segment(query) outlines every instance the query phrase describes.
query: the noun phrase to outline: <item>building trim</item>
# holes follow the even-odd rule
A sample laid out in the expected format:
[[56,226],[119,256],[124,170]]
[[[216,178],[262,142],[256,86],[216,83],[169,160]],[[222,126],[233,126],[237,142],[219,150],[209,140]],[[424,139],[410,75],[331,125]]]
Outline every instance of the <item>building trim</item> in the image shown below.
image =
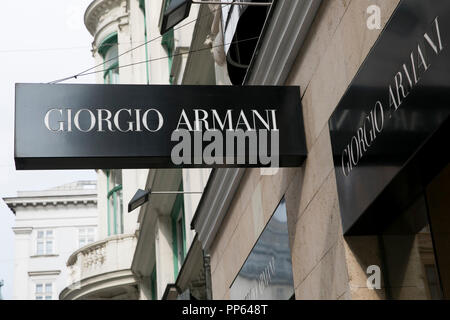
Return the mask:
[[[272,6],[247,73],[244,84],[273,85],[279,85],[284,83],[303,43],[320,6],[322,0],[308,0],[302,1],[278,0]],[[208,252],[232,201],[244,173],[246,169],[215,169],[211,174],[204,192],[192,221],[191,228],[197,231],[199,240],[202,244],[203,249]]]
[[33,207],[42,206],[55,206],[62,205],[66,206],[72,204],[82,204],[86,205],[93,204],[97,204],[97,194],[85,194],[87,195],[65,196],[54,196],[48,195],[42,196],[20,197],[14,197],[2,198],[7,205],[13,212],[15,215],[15,208],[31,206]]
[[184,292],[188,288],[191,278],[195,276],[195,273],[199,271],[197,267],[200,262],[202,267],[203,263],[203,254],[200,243],[198,240],[198,235],[196,234],[194,238],[187,254],[184,262],[180,270],[176,279],[175,286],[179,289],[180,293]]
[[201,199],[191,223],[191,228],[196,230],[200,242],[204,251],[209,252],[209,249],[218,231],[231,203],[246,169],[241,168],[225,169],[214,169],[211,173]]
[[87,278],[81,280],[81,282],[72,286],[67,287],[60,292],[59,299],[62,300],[74,300],[86,298],[90,295],[110,289],[116,287],[131,285],[137,285],[138,280],[135,276],[130,269],[125,269],[121,270],[116,270],[109,272],[104,273]]
[[40,254],[42,255],[37,254],[35,255],[31,255],[30,258],[46,258],[57,257],[60,255],[58,254]]
[[[165,216],[170,217],[177,195],[168,194],[166,195],[160,195],[156,197],[150,197],[148,202],[143,205],[140,209],[138,218],[139,228],[137,231],[137,243],[132,263],[131,268],[136,275],[140,277],[149,277],[151,274],[156,261],[155,258],[155,241],[158,216]],[[181,169],[156,169],[150,171],[147,179],[146,190],[161,191],[174,191],[179,189],[182,178]]]
[[71,266],[75,264],[76,263],[78,258],[78,254],[84,251],[93,250],[94,250],[94,248],[102,246],[109,242],[123,240],[129,238],[135,238],[135,234],[121,234],[119,235],[114,235],[106,238],[86,245],[73,252],[68,259],[67,264],[67,266]]
[[304,42],[319,8],[321,4],[322,0],[306,0],[302,1],[278,0],[272,7],[258,43],[253,57],[244,80],[244,84],[265,85],[280,85],[284,83],[294,63],[300,49]]
[[28,274],[30,277],[47,276],[56,276],[60,274],[61,272],[61,270],[50,270],[48,271],[29,271]]
[[17,235],[18,234],[31,234],[31,233],[33,229],[32,227],[14,227],[12,228],[13,232]]
[[161,300],[176,300],[176,299],[178,295],[178,289],[175,284],[171,283],[170,283],[168,284],[167,284]]
[[[35,217],[29,218],[15,219],[16,222],[23,221],[29,222],[30,220],[37,221],[42,221],[53,220],[51,221],[58,220],[78,220],[83,219],[98,218],[98,216],[96,215],[91,215],[87,216],[71,216],[59,217],[55,218],[54,216],[42,218],[33,218]],[[73,227],[82,226],[83,228],[86,224],[82,224],[76,225],[70,224],[68,225],[49,226],[47,227],[56,228],[64,228],[68,226]],[[91,226],[96,227],[96,224]]]
[[117,31],[115,31],[104,38],[99,46],[98,50],[97,48],[98,53],[103,57],[101,58],[105,58],[106,54],[113,44],[118,44],[118,36]]
[[115,7],[119,7],[120,5],[125,4],[126,6],[126,1],[122,0],[94,0],[88,7],[85,12],[84,18],[84,22],[86,27],[91,34],[94,35],[98,26],[100,22],[100,18],[101,16]]

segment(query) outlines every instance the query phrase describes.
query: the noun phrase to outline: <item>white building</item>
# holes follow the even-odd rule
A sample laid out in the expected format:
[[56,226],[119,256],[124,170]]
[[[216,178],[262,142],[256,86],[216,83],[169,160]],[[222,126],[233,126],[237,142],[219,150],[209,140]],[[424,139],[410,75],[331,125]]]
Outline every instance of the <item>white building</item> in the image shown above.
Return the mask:
[[[153,169],[137,170],[98,170],[99,241],[73,253],[67,263],[70,269],[77,274],[77,281],[63,290],[59,299],[167,299],[176,284],[183,292],[188,288],[198,297],[205,297],[205,279],[203,267],[203,253],[189,226],[202,194],[190,194],[204,190],[210,170]],[[180,26],[160,36],[160,26],[165,9],[170,5],[170,0],[93,0],[85,12],[85,25],[93,37],[92,50],[97,72],[97,84],[230,84],[227,74],[225,55],[218,50],[208,51],[223,39],[216,34],[221,34],[220,11],[216,6],[192,5],[189,17]],[[137,189],[151,189],[155,191],[178,191],[187,193],[176,195],[172,194],[152,196],[150,203],[128,213],[127,206]],[[180,272],[189,252],[189,264],[200,264]],[[196,286],[202,287],[198,294],[194,292]],[[189,51],[200,49],[195,55]]]
[[97,207],[97,193],[95,181],[80,181],[43,191],[19,191],[17,197],[4,198],[5,202],[15,215],[15,225],[13,229],[15,236],[14,283],[13,299],[28,300],[51,300],[58,299],[59,293],[69,282],[69,275],[66,265],[67,259],[74,250],[96,241],[98,220]]
[[[60,299],[137,299],[140,295],[139,280],[131,270],[131,264],[136,244],[136,236],[137,212],[127,213],[127,205],[138,188],[144,188],[147,180],[148,170],[117,170],[97,170],[98,180],[99,241],[73,253],[69,258],[67,263],[72,272],[77,275],[76,281],[61,292]],[[153,62],[144,61],[167,55],[171,50],[165,38],[145,44],[146,40],[154,36],[158,29],[158,15],[152,6],[161,6],[161,1],[117,0],[93,0],[85,11],[85,26],[93,36],[92,51],[94,59],[93,64],[97,66],[97,84],[144,84],[151,83],[170,84],[169,69],[170,61],[166,59]],[[142,62],[135,65],[130,65],[137,62]]]

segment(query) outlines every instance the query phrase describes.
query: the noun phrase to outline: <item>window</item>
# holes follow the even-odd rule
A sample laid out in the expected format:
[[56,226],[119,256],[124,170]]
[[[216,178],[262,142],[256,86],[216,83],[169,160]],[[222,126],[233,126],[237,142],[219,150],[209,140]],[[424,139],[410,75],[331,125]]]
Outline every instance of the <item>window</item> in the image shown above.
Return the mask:
[[[176,279],[184,261],[186,252],[186,239],[184,223],[185,219],[184,214],[184,199],[183,194],[179,194],[176,198],[175,202],[173,206],[171,215],[172,225],[172,246],[174,262],[174,275]],[[182,191],[183,189],[182,185],[180,185],[179,191]]]
[[146,63],[146,70],[147,84],[151,83],[150,82],[149,65],[148,45],[147,26],[147,19],[145,9],[145,0],[139,0],[139,6],[142,12],[144,20],[144,30],[145,50],[145,58],[147,62]]
[[104,39],[97,52],[103,57],[104,61],[104,84],[115,84],[119,83],[119,60],[118,56],[119,54],[118,41],[117,32]]
[[95,228],[91,228],[85,228],[79,229],[79,246],[80,248],[95,241]]
[[122,170],[107,170],[107,205],[108,227],[108,235],[112,235],[121,234],[124,232],[123,225],[123,206],[122,183]]
[[169,83],[173,85],[173,77],[171,74],[173,62],[173,54],[175,47],[174,33],[173,29],[170,29],[169,31],[165,33],[162,37],[161,44],[164,48],[167,53],[168,57],[169,77]]
[[180,269],[184,261],[184,230],[182,212],[180,212],[179,215],[176,225],[177,231],[177,237],[178,261],[179,269]]
[[286,203],[284,197],[276,209],[269,221],[263,230],[238,274],[231,285],[230,290],[230,300],[290,300],[295,296],[291,252],[289,242],[289,238]]
[[53,230],[38,230],[37,232],[36,253],[38,255],[49,255],[54,253],[54,248],[53,250],[54,242],[54,237]]
[[[162,35],[161,44],[167,53],[168,57],[169,77],[169,83],[173,85],[173,77],[171,73],[173,62],[173,54],[175,49],[174,30],[172,27],[171,29]],[[172,0],[163,0],[162,4],[159,23],[159,29],[161,29],[162,19]]]
[[53,284],[49,282],[45,283],[37,283],[35,286],[35,300],[52,300],[53,298]]
[[437,252],[435,244],[434,235],[431,231],[433,226],[430,222],[428,209],[431,202],[427,202],[426,196],[422,194],[403,211],[398,212],[392,211],[393,216],[380,232],[380,234],[373,235],[369,234],[346,236],[346,241],[356,257],[368,265],[375,265],[380,268],[379,281],[380,287],[375,289],[378,295],[384,299],[391,300],[417,299],[421,300],[443,299],[443,292],[439,276]]

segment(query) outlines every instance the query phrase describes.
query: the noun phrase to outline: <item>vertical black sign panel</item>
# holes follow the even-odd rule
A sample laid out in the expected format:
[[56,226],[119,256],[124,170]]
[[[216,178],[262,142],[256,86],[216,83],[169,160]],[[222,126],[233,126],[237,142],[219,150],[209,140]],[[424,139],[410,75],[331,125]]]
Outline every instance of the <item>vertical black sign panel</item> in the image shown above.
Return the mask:
[[[408,198],[418,193],[430,172],[448,162],[448,142],[440,146],[433,138],[444,136],[442,132],[447,132],[450,107],[450,2],[446,0],[423,1],[419,0],[406,0],[401,2],[363,64],[329,121],[331,138],[344,233],[358,233],[377,232],[381,220],[386,219],[406,205]],[[435,147],[430,154],[425,154],[424,150],[430,151],[431,142]]]
[[[209,143],[205,138],[197,149],[194,139],[204,137],[205,132],[214,128],[221,132],[224,139],[226,131],[256,131],[259,139],[260,130],[267,130],[269,140],[272,133],[279,132],[279,166],[300,166],[306,157],[306,150],[299,87],[178,86],[146,85],[26,84],[16,84],[15,142],[15,160],[17,169],[153,168],[190,167],[248,167],[269,166],[260,162],[255,163],[233,164],[226,162],[209,164],[202,160],[195,162],[194,152],[200,150],[200,154]],[[176,129],[188,130],[192,139],[192,154],[190,163],[174,164],[170,154],[180,140],[172,141],[172,135]],[[223,149],[223,158],[227,155]],[[249,153],[249,143],[246,147]]]

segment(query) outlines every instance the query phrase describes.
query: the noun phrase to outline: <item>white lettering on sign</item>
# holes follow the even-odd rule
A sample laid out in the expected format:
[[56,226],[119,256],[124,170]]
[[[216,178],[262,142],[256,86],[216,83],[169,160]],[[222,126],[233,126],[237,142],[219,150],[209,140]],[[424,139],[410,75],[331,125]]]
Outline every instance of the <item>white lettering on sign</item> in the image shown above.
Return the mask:
[[342,152],[341,159],[341,168],[344,176],[349,176],[350,174],[373,144],[376,139],[382,132],[386,121],[392,118],[397,110],[400,108],[406,98],[412,91],[419,82],[421,78],[429,69],[431,65],[430,58],[432,56],[424,54],[428,51],[437,56],[442,52],[444,48],[442,40],[438,17],[436,17],[432,25],[433,38],[428,32],[423,35],[423,43],[419,42],[416,48],[412,50],[406,62],[401,66],[399,71],[394,75],[392,83],[388,87],[387,94],[389,103],[384,105],[381,100],[377,101],[369,113],[364,118],[361,125]]
[[[279,168],[279,132],[275,108],[261,111],[252,109],[240,110],[227,109],[222,116],[217,110],[194,109],[189,114],[193,116],[191,120],[183,108],[180,113],[176,127],[171,136],[171,142],[179,142],[172,148],[171,155],[172,163],[176,165],[235,165],[259,165]],[[46,128],[53,133],[70,132],[76,131],[84,133],[97,132],[115,132],[122,133],[147,131],[153,133],[160,131],[164,125],[163,115],[156,108],[122,109],[114,111],[104,108],[95,108],[74,110],[70,108],[50,108],[44,116],[44,123]]]
[[[70,108],[54,108],[47,111],[44,117],[44,122],[45,126],[49,131],[56,132],[71,132],[75,129],[83,133],[94,132],[114,132],[118,131],[123,133],[136,131],[141,133],[144,129],[150,132],[155,132],[160,131],[164,123],[162,114],[157,109],[149,109],[142,113],[142,109],[121,109],[113,113],[109,110],[104,108],[100,109],[81,109],[75,112]],[[84,119],[83,123],[80,119]]]
[[240,129],[246,131],[256,131],[259,125],[270,131],[278,131],[276,116],[276,110],[265,110],[265,114],[263,116],[258,110],[248,110],[246,113],[243,109],[236,113],[231,110],[227,110],[225,115],[221,118],[217,110],[211,108],[211,116],[206,110],[200,109],[194,109],[194,120],[191,122],[188,117],[186,111],[183,109],[180,115],[176,130],[177,131],[182,129],[190,131],[214,131],[218,130],[227,131],[235,131]]

